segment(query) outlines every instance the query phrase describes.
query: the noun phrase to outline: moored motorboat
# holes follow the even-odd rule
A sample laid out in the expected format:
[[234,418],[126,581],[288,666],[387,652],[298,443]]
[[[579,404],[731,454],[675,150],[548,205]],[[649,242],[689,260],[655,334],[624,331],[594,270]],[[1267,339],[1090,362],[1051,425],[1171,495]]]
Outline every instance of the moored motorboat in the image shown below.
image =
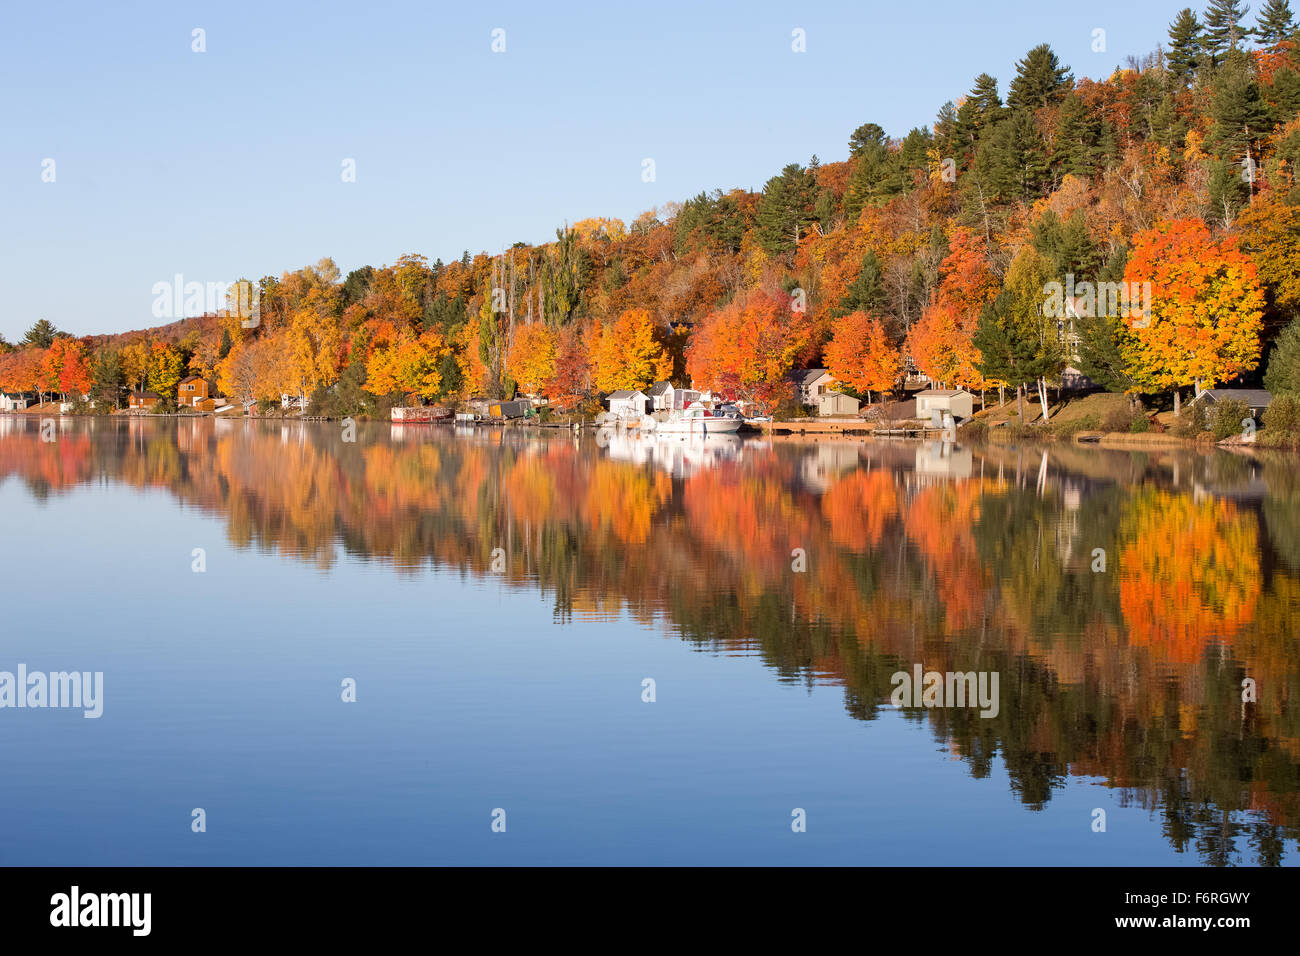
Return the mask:
[[677,435],[712,435],[733,434],[739,431],[743,423],[743,419],[737,418],[716,416],[698,402],[694,402],[684,410],[675,412],[665,421],[656,423],[653,430],[656,434]]

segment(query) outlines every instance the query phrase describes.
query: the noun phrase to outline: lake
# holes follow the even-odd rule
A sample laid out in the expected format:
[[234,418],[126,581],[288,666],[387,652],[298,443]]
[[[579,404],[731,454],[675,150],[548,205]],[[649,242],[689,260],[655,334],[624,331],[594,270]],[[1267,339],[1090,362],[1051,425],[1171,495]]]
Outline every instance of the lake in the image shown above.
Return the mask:
[[350,442],[339,424],[162,418],[62,419],[44,441],[36,417],[0,415],[1,672],[101,674],[97,718],[74,706],[26,706],[16,676],[0,716],[0,864],[957,864],[1295,864],[1300,827],[1300,478],[1294,457],[1052,446],[664,438],[359,423]]

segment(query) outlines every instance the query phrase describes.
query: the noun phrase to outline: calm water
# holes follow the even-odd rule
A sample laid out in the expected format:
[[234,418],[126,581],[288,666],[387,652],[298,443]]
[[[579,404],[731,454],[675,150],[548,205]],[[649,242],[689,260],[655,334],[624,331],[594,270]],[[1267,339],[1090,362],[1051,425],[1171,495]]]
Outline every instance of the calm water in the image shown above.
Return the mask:
[[[0,709],[0,864],[650,863],[1032,864],[1295,863],[1300,832],[1300,483],[1295,458],[901,444],[647,441],[370,425],[345,444],[339,425],[160,420],[62,421],[56,442],[42,442],[37,421],[0,416],[1,671],[103,671],[103,717],[68,709]],[[999,674],[998,715],[965,708],[893,707],[891,675],[923,669]],[[193,809],[206,811],[206,833],[191,832]],[[1242,702],[1244,678],[1255,680],[1257,702]],[[506,833],[491,831],[495,808],[506,811]],[[346,678],[356,681],[356,703],[341,700]],[[794,809],[806,812],[806,832],[792,832]]]

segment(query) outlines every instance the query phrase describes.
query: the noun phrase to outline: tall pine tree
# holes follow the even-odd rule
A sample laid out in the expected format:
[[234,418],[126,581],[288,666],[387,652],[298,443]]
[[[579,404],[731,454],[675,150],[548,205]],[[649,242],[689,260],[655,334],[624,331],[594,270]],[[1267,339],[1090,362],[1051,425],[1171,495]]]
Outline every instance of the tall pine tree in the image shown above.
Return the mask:
[[1056,55],[1046,43],[1032,49],[1017,65],[1017,74],[1010,84],[1007,105],[1014,110],[1023,109],[1035,110],[1056,103],[1073,88],[1073,77],[1068,68],[1061,65]]
[[815,220],[815,210],[818,194],[815,177],[796,162],[785,166],[781,174],[770,179],[765,185],[756,216],[756,229],[760,243],[768,253],[781,253],[792,250]]
[[1236,0],[1211,0],[1205,12],[1205,26],[1204,47],[1210,58],[1212,65],[1217,67],[1223,60],[1228,52],[1239,48],[1243,40],[1249,36],[1251,31],[1241,24],[1250,7]]
[[1255,34],[1262,45],[1271,47],[1295,37],[1297,28],[1288,0],[1267,0],[1258,17]]

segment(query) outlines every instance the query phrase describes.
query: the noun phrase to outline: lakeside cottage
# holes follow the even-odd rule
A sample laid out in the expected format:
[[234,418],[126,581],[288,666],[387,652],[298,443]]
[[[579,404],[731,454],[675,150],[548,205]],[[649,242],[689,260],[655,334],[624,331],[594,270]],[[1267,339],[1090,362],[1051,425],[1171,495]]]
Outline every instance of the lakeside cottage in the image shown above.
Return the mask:
[[650,400],[646,394],[640,391],[618,390],[608,396],[608,408],[611,413],[621,418],[641,417],[646,414],[647,406]]
[[160,396],[155,392],[144,390],[134,390],[129,394],[128,404],[129,408],[141,410],[151,408],[157,405],[160,400]]
[[795,370],[790,376],[798,390],[798,397],[802,404],[812,406],[819,406],[821,396],[833,390],[833,386],[837,384],[837,380],[825,369]]
[[181,380],[179,384],[177,404],[181,407],[197,408],[209,398],[207,381],[198,376],[190,376]]
[[1217,388],[1203,391],[1193,399],[1191,404],[1202,403],[1208,410],[1214,405],[1224,401],[1237,400],[1248,406],[1252,419],[1259,421],[1264,411],[1268,408],[1272,401],[1272,394],[1265,389]]
[[646,393],[648,401],[648,411],[659,412],[663,411],[684,410],[694,402],[703,400],[701,391],[688,388],[679,388],[666,381],[661,381],[654,384]]
[[2,392],[0,396],[0,411],[9,412],[23,411],[27,408],[37,404],[38,398],[34,393],[26,392]]

